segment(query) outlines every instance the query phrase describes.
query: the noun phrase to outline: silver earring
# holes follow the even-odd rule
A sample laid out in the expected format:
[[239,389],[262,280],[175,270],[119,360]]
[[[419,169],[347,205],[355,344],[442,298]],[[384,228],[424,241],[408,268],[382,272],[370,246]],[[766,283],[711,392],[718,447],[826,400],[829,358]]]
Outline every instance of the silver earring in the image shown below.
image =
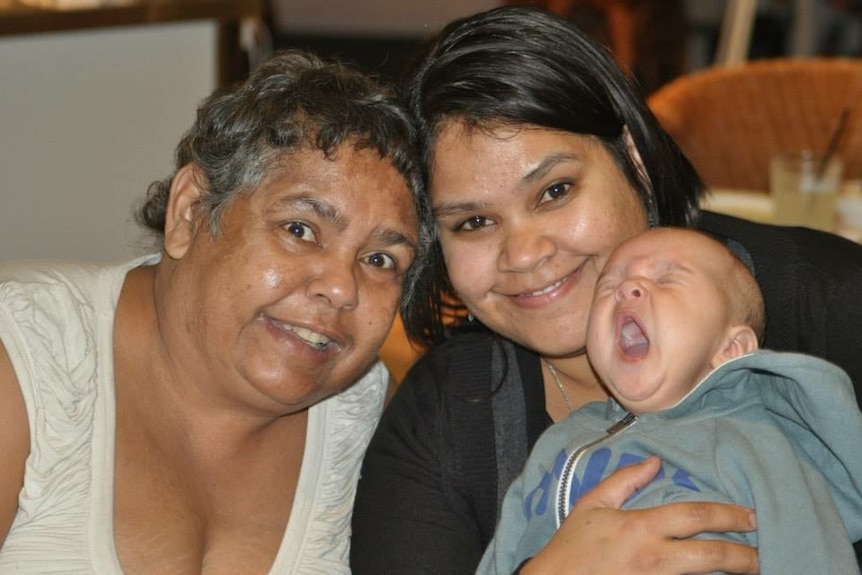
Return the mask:
[[467,316],[467,320],[469,323],[473,323],[475,320],[475,318],[472,312],[468,312]]

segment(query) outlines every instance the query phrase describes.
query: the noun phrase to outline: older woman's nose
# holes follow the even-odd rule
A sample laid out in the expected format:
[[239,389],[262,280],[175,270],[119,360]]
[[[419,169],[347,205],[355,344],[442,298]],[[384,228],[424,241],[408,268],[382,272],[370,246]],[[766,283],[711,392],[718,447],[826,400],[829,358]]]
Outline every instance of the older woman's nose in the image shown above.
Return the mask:
[[307,294],[311,300],[324,300],[331,306],[338,309],[355,307],[358,302],[358,281],[356,277],[356,267],[333,262],[329,265],[324,265],[317,269],[307,284]]

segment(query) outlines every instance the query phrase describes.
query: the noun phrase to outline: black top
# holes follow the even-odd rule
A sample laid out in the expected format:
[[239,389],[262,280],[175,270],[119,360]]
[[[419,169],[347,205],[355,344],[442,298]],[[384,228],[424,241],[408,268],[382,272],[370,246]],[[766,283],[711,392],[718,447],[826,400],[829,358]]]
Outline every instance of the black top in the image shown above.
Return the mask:
[[[354,511],[351,563],[354,574],[473,574],[494,529],[499,505],[506,488],[522,467],[529,449],[551,421],[544,409],[545,402],[540,362],[536,354],[486,332],[460,335],[426,353],[412,368],[384,414],[365,459]],[[753,268],[766,300],[767,326],[763,348],[798,351],[821,356],[843,367],[851,376],[859,399],[862,394],[862,245],[812,230],[764,225],[704,212],[701,228],[723,240]]]

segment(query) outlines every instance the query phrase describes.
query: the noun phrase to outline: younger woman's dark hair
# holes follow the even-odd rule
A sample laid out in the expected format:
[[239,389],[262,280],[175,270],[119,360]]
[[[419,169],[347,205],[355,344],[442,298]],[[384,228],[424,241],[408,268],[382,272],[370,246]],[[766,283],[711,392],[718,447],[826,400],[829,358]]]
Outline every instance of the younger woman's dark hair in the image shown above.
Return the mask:
[[[525,6],[505,6],[452,22],[429,44],[410,72],[403,87],[418,125],[423,159],[428,173],[434,161],[434,142],[442,126],[453,121],[472,129],[492,131],[503,126],[531,125],[595,137],[606,147],[642,201],[651,225],[694,226],[698,216],[698,202],[704,188],[695,170],[647,108],[642,94],[632,79],[619,68],[611,53],[564,19],[542,9]],[[422,345],[431,345],[448,338],[453,320],[465,315],[449,282],[438,241],[431,247],[428,264],[418,280],[416,296],[402,314],[408,337]],[[640,173],[627,145],[626,129],[640,154],[646,174]]]
[[426,259],[425,253],[432,240],[433,226],[423,182],[417,147],[417,135],[406,109],[389,89],[363,73],[336,62],[326,61],[308,52],[291,50],[277,54],[257,69],[246,82],[231,89],[217,91],[200,104],[194,124],[184,135],[175,152],[175,172],[168,179],[151,183],[145,201],[136,214],[138,222],[163,239],[167,205],[171,184],[178,170],[189,164],[196,165],[205,181],[199,183],[207,190],[204,202],[208,210],[211,233],[217,234],[220,214],[228,203],[239,194],[253,192],[269,174],[282,168],[278,161],[286,154],[303,148],[317,148],[330,157],[342,143],[348,142],[357,149],[371,149],[390,162],[404,178],[412,194],[415,211],[420,222],[419,253],[406,277],[401,306],[408,302],[413,292],[413,284]]

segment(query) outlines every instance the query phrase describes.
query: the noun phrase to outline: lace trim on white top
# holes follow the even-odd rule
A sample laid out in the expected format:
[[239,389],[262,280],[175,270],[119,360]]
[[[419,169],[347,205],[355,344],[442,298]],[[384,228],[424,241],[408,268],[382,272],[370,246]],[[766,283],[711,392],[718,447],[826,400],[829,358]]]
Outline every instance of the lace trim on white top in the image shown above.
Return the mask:
[[350,521],[361,462],[382,410],[389,372],[379,361],[367,375],[354,385],[311,409],[303,465],[291,516],[282,546],[270,573],[295,573],[329,575],[349,574]]

